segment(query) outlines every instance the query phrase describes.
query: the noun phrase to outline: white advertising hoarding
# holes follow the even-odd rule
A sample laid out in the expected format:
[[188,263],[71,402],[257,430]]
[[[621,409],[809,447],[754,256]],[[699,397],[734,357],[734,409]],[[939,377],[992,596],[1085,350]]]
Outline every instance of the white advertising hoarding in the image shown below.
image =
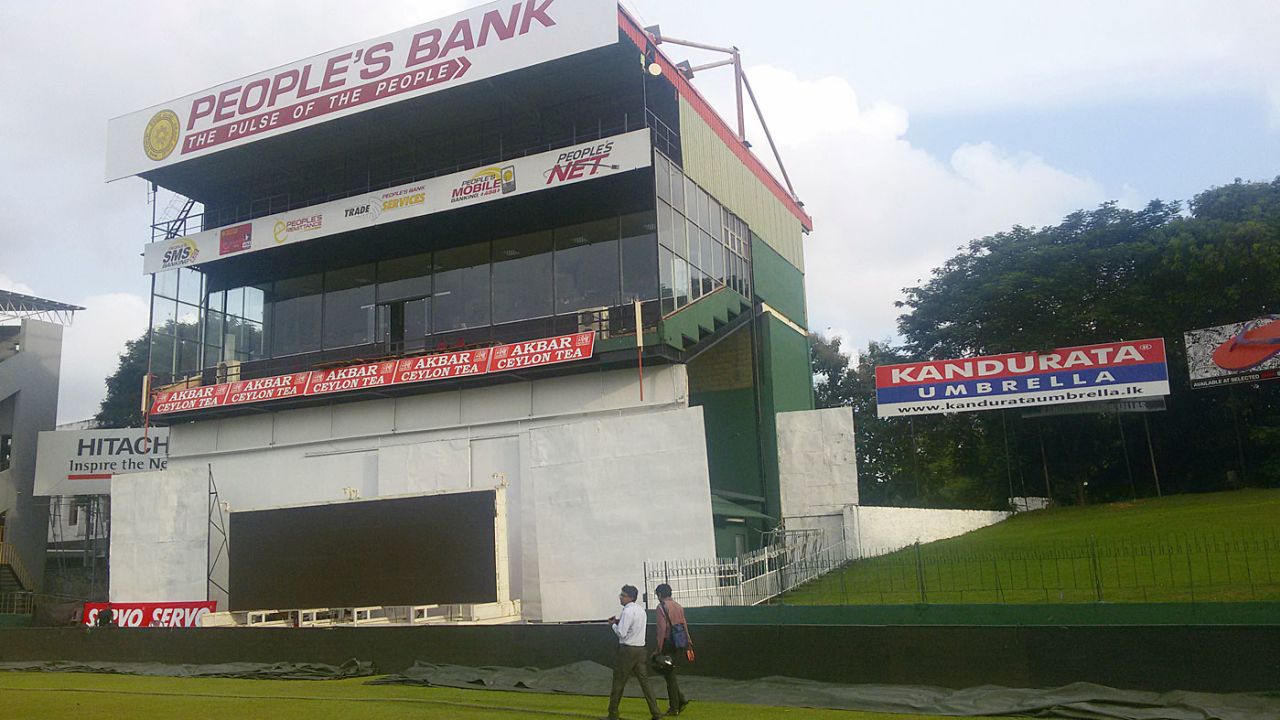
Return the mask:
[[62,431],[46,431],[39,433],[34,495],[41,496],[109,494],[111,477],[116,475],[166,469],[169,451],[169,428],[119,428],[113,429]]
[[617,42],[618,12],[615,0],[499,0],[457,14],[260,73],[109,121],[106,177],[108,182],[367,110],[484,79]]
[[149,244],[144,253],[144,273],[154,273],[213,261],[226,257],[296,243],[551,188],[614,175],[649,166],[652,155],[649,130],[643,129],[632,132],[416,182],[173,239]]

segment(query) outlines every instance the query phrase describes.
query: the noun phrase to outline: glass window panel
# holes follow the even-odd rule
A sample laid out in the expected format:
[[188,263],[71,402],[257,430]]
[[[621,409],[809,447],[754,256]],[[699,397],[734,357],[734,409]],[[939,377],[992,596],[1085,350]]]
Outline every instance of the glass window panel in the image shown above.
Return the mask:
[[178,356],[175,370],[178,376],[193,374],[201,369],[201,345],[198,341],[179,339],[177,343]]
[[432,331],[438,333],[489,325],[491,321],[491,296],[490,245],[486,242],[435,252],[434,268],[435,272],[432,308],[433,316]]
[[221,348],[224,341],[223,337],[225,330],[225,314],[215,311],[208,311],[205,316],[204,342],[208,345]]
[[686,204],[685,212],[688,217],[692,218],[696,218],[696,197],[698,190],[696,185],[691,178],[686,175],[684,178],[684,189]]
[[682,258],[676,257],[673,261],[673,287],[675,298],[675,305],[677,309],[683,307],[689,303],[689,267],[687,261]]
[[168,298],[156,296],[153,300],[152,319],[152,328],[157,332],[173,335],[177,335],[176,320],[176,301]]
[[377,270],[378,289],[377,294],[378,303],[392,300],[428,296],[431,292],[431,280],[432,260],[430,252],[416,255],[379,262]]
[[372,263],[325,273],[324,280],[325,286],[323,314],[323,348],[337,348],[373,342],[375,293],[375,267]]
[[171,270],[155,274],[155,294],[166,297],[176,299],[178,291],[178,270]]
[[177,307],[176,329],[178,336],[185,339],[200,340],[200,308],[194,305],[178,302]]
[[555,273],[556,313],[560,314],[620,304],[620,263],[618,245],[619,226],[617,217],[555,229]]
[[684,178],[683,174],[679,168],[673,163],[671,165],[671,203],[674,209],[681,213],[685,212]]
[[275,357],[319,350],[321,346],[321,318],[323,278],[320,273],[277,281],[274,285],[270,332],[272,347],[271,355]]
[[686,258],[692,265],[700,267],[702,263],[701,244],[699,240],[699,231],[692,219],[685,222],[688,244]]
[[[210,293],[209,297],[208,308],[216,310],[220,310],[234,316],[243,316],[244,308],[244,288],[240,287],[226,290],[225,292]],[[225,298],[225,307],[220,307],[217,298],[221,296]]]
[[670,201],[670,161],[663,155],[655,152],[655,180],[657,197],[663,200]]
[[717,244],[712,241],[713,255],[713,262],[710,275],[723,285],[725,274],[725,262],[726,252],[722,245]]
[[248,286],[244,288],[244,308],[243,317],[248,320],[260,323],[265,320],[265,298],[269,288],[266,284],[259,286]]
[[690,275],[690,302],[696,301],[704,295],[703,278],[705,277],[701,270],[695,267],[691,267],[689,271]]
[[673,280],[673,266],[676,256],[668,248],[659,247],[659,277],[662,312],[664,316],[676,310]]
[[657,202],[657,217],[658,235],[659,243],[670,249],[675,249],[672,226],[672,210],[666,203]]
[[179,275],[178,288],[178,299],[183,302],[199,306],[203,300],[203,274],[187,268],[182,268],[177,271]]
[[235,329],[236,344],[234,348],[228,347],[224,349],[227,357],[233,356],[242,360],[254,360],[266,357],[265,349],[266,345],[264,329],[262,324],[250,321],[243,321]]
[[655,217],[653,213],[643,212],[621,217],[621,249],[622,299],[624,303],[634,299],[649,300],[658,298],[657,258]]
[[550,316],[553,312],[553,243],[551,230],[493,241],[493,323],[501,323]]
[[723,213],[722,206],[713,198],[709,197],[708,224],[707,228],[714,238],[723,243],[723,234],[722,230],[723,222]]
[[[227,298],[225,292],[221,291],[209,293],[205,305],[207,310],[213,312],[222,312],[226,311],[224,304]],[[238,306],[233,312],[239,314]]]
[[157,384],[165,384],[171,381],[174,374],[175,348],[176,338],[168,335],[154,334],[152,338],[151,353],[151,372],[157,375]]
[[695,213],[691,213],[699,227],[706,229],[710,224],[707,217],[708,209],[708,197],[705,191],[699,187],[695,187],[694,191],[696,196],[697,205]]
[[699,229],[698,234],[698,243],[700,250],[697,257],[702,261],[697,264],[703,271],[709,275],[711,274],[711,270],[715,265],[715,243],[711,242],[711,236]]
[[406,302],[404,310],[404,338],[407,345],[411,348],[421,347],[425,338],[430,332],[430,297],[418,300]]

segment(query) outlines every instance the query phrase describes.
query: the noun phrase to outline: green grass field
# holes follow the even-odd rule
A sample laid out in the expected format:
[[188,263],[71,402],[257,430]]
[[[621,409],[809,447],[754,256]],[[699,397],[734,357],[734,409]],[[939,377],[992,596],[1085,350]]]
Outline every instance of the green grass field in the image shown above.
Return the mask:
[[[596,697],[364,684],[365,679],[322,681],[298,681],[144,677],[98,674],[0,672],[0,716],[10,720],[102,720],[152,718],[199,720],[266,718],[274,720],[373,720],[409,718],[428,720],[512,720],[518,718],[591,718],[604,716],[608,699]],[[683,716],[703,720],[726,720],[744,718],[808,720],[942,720],[936,716],[889,714],[699,702],[695,699]],[[623,698],[622,717],[644,719],[647,715],[642,699]]]
[[1245,490],[1211,494],[1185,495],[1085,507],[1067,507],[1021,514],[1004,522],[957,537],[854,562],[778,599],[785,604],[1005,603],[1280,601],[1280,490]]

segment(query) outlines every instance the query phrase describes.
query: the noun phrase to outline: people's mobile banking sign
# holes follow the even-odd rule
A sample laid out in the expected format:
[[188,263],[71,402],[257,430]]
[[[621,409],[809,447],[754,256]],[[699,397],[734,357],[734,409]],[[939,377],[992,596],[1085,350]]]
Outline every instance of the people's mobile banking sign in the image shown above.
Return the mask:
[[876,368],[877,416],[890,417],[989,410],[1016,407],[1155,397],[1169,394],[1164,339],[1152,339],[1063,348],[1047,352],[1025,352],[981,357],[880,366]]

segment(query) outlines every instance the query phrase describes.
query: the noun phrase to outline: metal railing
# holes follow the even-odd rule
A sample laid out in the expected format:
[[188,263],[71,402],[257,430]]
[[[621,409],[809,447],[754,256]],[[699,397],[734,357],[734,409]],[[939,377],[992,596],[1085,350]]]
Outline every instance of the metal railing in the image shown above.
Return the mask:
[[31,576],[26,569],[18,552],[15,546],[10,543],[0,543],[0,566],[8,566],[11,570],[23,588],[29,589],[33,587]]
[[1273,534],[1252,535],[1185,535],[1169,537],[1070,541],[1021,546],[955,550],[918,544],[886,554],[867,553],[837,571],[819,577],[772,601],[779,604],[826,605],[930,603],[982,603],[1015,604],[1100,602],[1201,602],[1280,601],[1280,536]]
[[653,589],[663,582],[671,586],[673,598],[685,606],[737,606],[761,604],[838,568],[846,561],[844,542],[828,545],[823,542],[822,532],[817,530],[779,530],[766,534],[766,546],[734,558],[724,558],[645,562],[644,567],[646,605],[654,603]]

